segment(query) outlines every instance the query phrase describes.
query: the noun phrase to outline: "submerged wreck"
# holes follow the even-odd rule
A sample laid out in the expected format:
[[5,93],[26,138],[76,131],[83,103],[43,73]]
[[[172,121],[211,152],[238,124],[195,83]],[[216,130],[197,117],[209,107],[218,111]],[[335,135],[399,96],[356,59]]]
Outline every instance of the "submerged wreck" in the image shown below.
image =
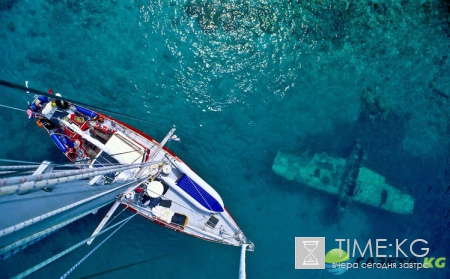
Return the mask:
[[377,207],[392,212],[402,214],[412,214],[414,207],[414,198],[398,189],[386,183],[385,177],[373,171],[362,166],[363,154],[364,152],[358,142],[348,159],[332,157],[324,153],[317,153],[312,157],[304,157],[278,152],[273,164],[272,170],[279,175],[289,180],[294,180],[299,182],[304,185],[339,196],[339,203],[338,207],[341,211],[351,202],[353,201]]

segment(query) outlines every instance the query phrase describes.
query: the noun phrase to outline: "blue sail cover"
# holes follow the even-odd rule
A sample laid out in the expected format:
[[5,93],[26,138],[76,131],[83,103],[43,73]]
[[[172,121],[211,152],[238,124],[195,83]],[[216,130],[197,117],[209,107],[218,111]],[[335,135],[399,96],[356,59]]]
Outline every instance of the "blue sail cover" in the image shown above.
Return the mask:
[[223,212],[224,210],[219,202],[213,197],[194,181],[185,174],[184,174],[177,180],[176,184],[193,198],[199,203],[209,210],[217,212]]

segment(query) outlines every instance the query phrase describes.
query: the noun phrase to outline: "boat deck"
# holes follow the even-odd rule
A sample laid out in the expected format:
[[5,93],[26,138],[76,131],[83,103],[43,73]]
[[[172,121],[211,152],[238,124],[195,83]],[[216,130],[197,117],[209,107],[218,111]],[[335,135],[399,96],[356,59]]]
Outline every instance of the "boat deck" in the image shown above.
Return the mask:
[[[238,246],[242,244],[239,239],[235,239],[234,237],[238,238],[239,231],[236,225],[227,211],[219,213],[209,213],[189,207],[189,202],[183,197],[175,191],[170,190],[156,203],[150,202],[146,206],[142,202],[141,195],[135,194],[132,199],[126,198],[122,202],[125,206],[129,206],[140,213],[140,215],[157,223],[172,229],[178,231],[210,241],[223,243]],[[154,213],[154,208],[159,206],[166,208],[176,214],[180,214],[187,217],[185,225],[169,222],[157,217]]]

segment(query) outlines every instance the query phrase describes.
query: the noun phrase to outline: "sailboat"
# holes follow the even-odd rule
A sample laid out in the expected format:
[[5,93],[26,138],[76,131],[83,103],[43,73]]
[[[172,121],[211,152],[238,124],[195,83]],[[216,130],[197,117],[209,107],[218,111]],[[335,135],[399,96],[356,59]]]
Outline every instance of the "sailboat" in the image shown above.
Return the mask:
[[[33,90],[39,93],[27,107],[28,117],[47,133],[57,149],[64,154],[76,169],[57,171],[50,162],[45,161],[26,176],[4,178],[0,180],[0,211],[4,200],[23,200],[29,195],[42,197],[38,199],[30,199],[28,206],[38,207],[36,203],[41,205],[39,212],[29,211],[25,208],[17,209],[21,216],[0,222],[0,257],[4,258],[28,245],[27,236],[31,235],[35,236],[31,242],[57,229],[56,225],[75,220],[115,200],[114,204],[86,243],[91,244],[120,205],[124,206],[145,219],[180,233],[217,243],[242,247],[242,256],[245,260],[245,251],[254,251],[254,245],[244,234],[226,208],[222,199],[215,189],[198,175],[179,157],[165,146],[168,141],[179,141],[174,128],[170,130],[164,139],[160,142],[141,131],[106,114],[64,98],[59,93],[55,94]],[[0,168],[4,172],[15,170],[21,166],[8,166]],[[58,200],[50,202],[51,196],[57,197],[60,192],[64,192]],[[10,83],[2,81],[3,85],[14,87]],[[18,207],[26,203],[17,202]],[[46,224],[35,227],[41,222]],[[65,212],[65,217],[58,216]],[[25,229],[33,227],[32,231]]]

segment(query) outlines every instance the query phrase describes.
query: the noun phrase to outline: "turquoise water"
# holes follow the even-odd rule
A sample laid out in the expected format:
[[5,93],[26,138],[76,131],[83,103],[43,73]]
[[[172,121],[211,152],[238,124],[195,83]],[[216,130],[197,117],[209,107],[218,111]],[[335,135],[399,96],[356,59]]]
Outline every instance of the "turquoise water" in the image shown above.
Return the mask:
[[[426,239],[434,256],[449,256],[449,175],[450,62],[448,58],[450,43],[449,5],[444,1],[374,1],[355,3],[344,1],[83,1],[37,1],[0,1],[0,78],[23,84],[27,79],[31,87],[44,90],[51,88],[69,98],[159,123],[155,125],[122,119],[158,139],[162,139],[172,125],[176,125],[180,143],[174,142],[169,146],[220,193],[227,207],[256,248],[255,253],[247,253],[247,274],[249,278],[330,278],[325,270],[294,270],[294,236],[325,236],[330,248],[335,238],[366,239]],[[69,278],[84,278],[101,272],[96,278],[237,278],[240,249],[208,243],[169,231],[139,218],[134,218],[71,274]],[[342,217],[336,213],[337,198],[282,178],[272,172],[271,167],[278,150],[299,155],[323,152],[335,156],[348,157],[354,140],[359,138],[367,152],[366,166],[385,176],[388,182],[415,197],[415,213],[406,217],[353,203]],[[56,148],[34,124],[27,124],[26,114],[1,108],[0,158],[40,161],[44,159],[63,161]],[[1,277],[8,278],[87,237],[105,214],[104,210],[99,214],[86,217],[0,264]],[[423,270],[352,270],[340,276],[347,278],[431,278],[450,278],[449,266],[443,269]],[[90,251],[91,247],[83,247],[31,276],[35,278],[58,278]],[[2,88],[2,104],[26,108],[26,95]],[[154,260],[106,273],[102,272],[148,259]]]

